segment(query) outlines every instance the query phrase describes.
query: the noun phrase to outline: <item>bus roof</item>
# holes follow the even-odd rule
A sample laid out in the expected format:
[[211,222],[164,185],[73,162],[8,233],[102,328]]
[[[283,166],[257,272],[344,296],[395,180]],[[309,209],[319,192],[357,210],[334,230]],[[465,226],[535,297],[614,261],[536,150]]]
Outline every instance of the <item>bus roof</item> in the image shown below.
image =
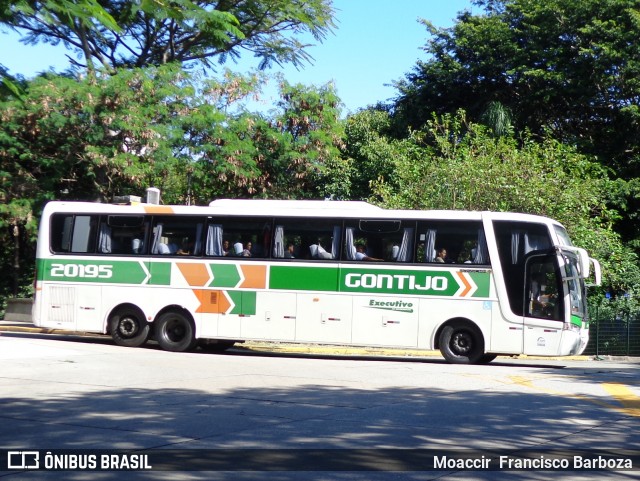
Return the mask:
[[127,205],[72,201],[51,201],[45,207],[45,213],[64,212],[130,215],[145,214],[168,215],[172,214],[214,216],[266,216],[289,217],[328,218],[334,217],[345,218],[409,219],[466,220],[479,220],[486,216],[494,219],[537,222],[560,224],[552,219],[535,215],[518,213],[451,210],[398,210],[386,209],[361,201],[286,200],[238,199],[220,199],[212,201],[208,206],[162,205],[139,203]]

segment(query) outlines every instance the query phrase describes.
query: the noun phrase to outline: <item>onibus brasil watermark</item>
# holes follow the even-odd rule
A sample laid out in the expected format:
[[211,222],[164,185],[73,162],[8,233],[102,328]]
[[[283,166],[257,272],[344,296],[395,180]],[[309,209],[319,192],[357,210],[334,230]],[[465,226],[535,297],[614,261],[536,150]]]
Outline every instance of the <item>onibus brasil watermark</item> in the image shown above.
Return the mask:
[[154,449],[131,452],[123,450],[18,450],[0,451],[1,469],[17,471],[36,470],[71,471],[122,471],[143,470],[166,471],[403,471],[621,471],[640,470],[640,451],[632,450],[601,451],[593,450],[519,450],[502,453],[498,452],[465,450],[394,449],[230,449],[188,450]]

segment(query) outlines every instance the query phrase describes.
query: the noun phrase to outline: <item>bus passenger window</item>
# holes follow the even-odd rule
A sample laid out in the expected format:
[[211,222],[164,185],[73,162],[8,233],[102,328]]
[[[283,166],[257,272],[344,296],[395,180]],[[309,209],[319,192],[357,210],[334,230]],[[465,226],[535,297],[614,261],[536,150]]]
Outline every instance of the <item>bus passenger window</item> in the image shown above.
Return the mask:
[[425,263],[468,264],[486,265],[490,263],[487,244],[481,221],[465,220],[435,220],[427,222],[420,222],[418,229],[418,245],[416,251],[416,262]]
[[262,218],[237,218],[231,219],[221,218],[211,219],[206,231],[205,250],[205,255],[215,257],[262,258],[268,257],[271,240],[271,220]]
[[274,238],[272,254],[274,258],[283,259],[303,259],[316,261],[321,260],[332,260],[338,258],[339,253],[341,230],[340,226],[330,220],[300,218],[302,219],[291,218],[287,219],[276,219],[274,233]]
[[345,237],[343,259],[353,261],[366,260],[370,261],[399,262],[411,262],[413,258],[413,251],[415,227],[415,221],[362,219],[355,221],[351,221],[345,229]]
[[184,216],[160,216],[154,218],[154,224],[150,240],[151,248],[151,253],[163,255],[177,255],[200,256],[202,252],[203,235],[204,227],[204,219],[200,217]]
[[94,215],[55,214],[51,220],[51,238],[50,242],[52,251],[62,253],[66,252],[71,253],[91,253],[95,252],[98,218]]

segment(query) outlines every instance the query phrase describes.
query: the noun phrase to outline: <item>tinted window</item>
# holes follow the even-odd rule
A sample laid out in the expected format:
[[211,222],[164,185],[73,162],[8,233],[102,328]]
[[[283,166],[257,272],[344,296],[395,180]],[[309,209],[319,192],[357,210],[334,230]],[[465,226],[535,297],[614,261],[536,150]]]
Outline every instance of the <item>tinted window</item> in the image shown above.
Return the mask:
[[207,227],[205,247],[205,255],[219,257],[227,256],[232,257],[261,258],[268,257],[272,236],[272,219],[256,218],[210,218]]
[[319,219],[276,219],[274,226],[274,239],[272,257],[282,259],[330,260],[339,258],[340,250],[341,222]]
[[552,247],[550,236],[546,225],[542,224],[507,221],[493,221],[494,229],[501,265],[511,309],[514,314],[523,315],[523,296],[522,291],[525,284],[525,262],[528,255],[536,251],[545,251]]
[[462,264],[486,264],[490,263],[484,230],[480,221],[427,221],[418,223],[418,243],[416,253],[416,262],[431,263]]
[[200,217],[180,216],[163,216],[161,217],[154,217],[150,239],[151,251],[152,254],[166,255],[174,255],[197,256],[202,255],[203,234],[205,219]]
[[95,252],[97,225],[97,216],[87,215],[59,214],[54,214],[51,219],[50,245],[53,252],[60,253],[91,253]]
[[348,221],[345,225],[345,231],[343,255],[343,259],[351,261],[394,262],[412,262],[415,240],[415,221],[389,220],[366,220]]

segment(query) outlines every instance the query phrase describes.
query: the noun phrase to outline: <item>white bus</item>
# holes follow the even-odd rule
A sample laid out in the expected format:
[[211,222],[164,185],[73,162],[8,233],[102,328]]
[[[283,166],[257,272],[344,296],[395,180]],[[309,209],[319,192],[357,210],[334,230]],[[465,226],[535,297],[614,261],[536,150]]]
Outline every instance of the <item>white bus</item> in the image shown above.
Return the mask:
[[166,206],[151,204],[114,205],[77,202],[48,202],[42,215],[38,241],[34,324],[41,327],[110,334],[119,346],[140,346],[152,337],[166,351],[187,351],[197,346],[217,351],[246,340],[369,346],[438,350],[451,363],[485,363],[500,355],[564,356],[581,354],[587,345],[589,332],[585,283],[592,262],[599,283],[599,265],[583,250],[572,246],[564,226],[548,218],[517,213],[387,210],[363,202],[251,200],[215,200],[208,206]]

